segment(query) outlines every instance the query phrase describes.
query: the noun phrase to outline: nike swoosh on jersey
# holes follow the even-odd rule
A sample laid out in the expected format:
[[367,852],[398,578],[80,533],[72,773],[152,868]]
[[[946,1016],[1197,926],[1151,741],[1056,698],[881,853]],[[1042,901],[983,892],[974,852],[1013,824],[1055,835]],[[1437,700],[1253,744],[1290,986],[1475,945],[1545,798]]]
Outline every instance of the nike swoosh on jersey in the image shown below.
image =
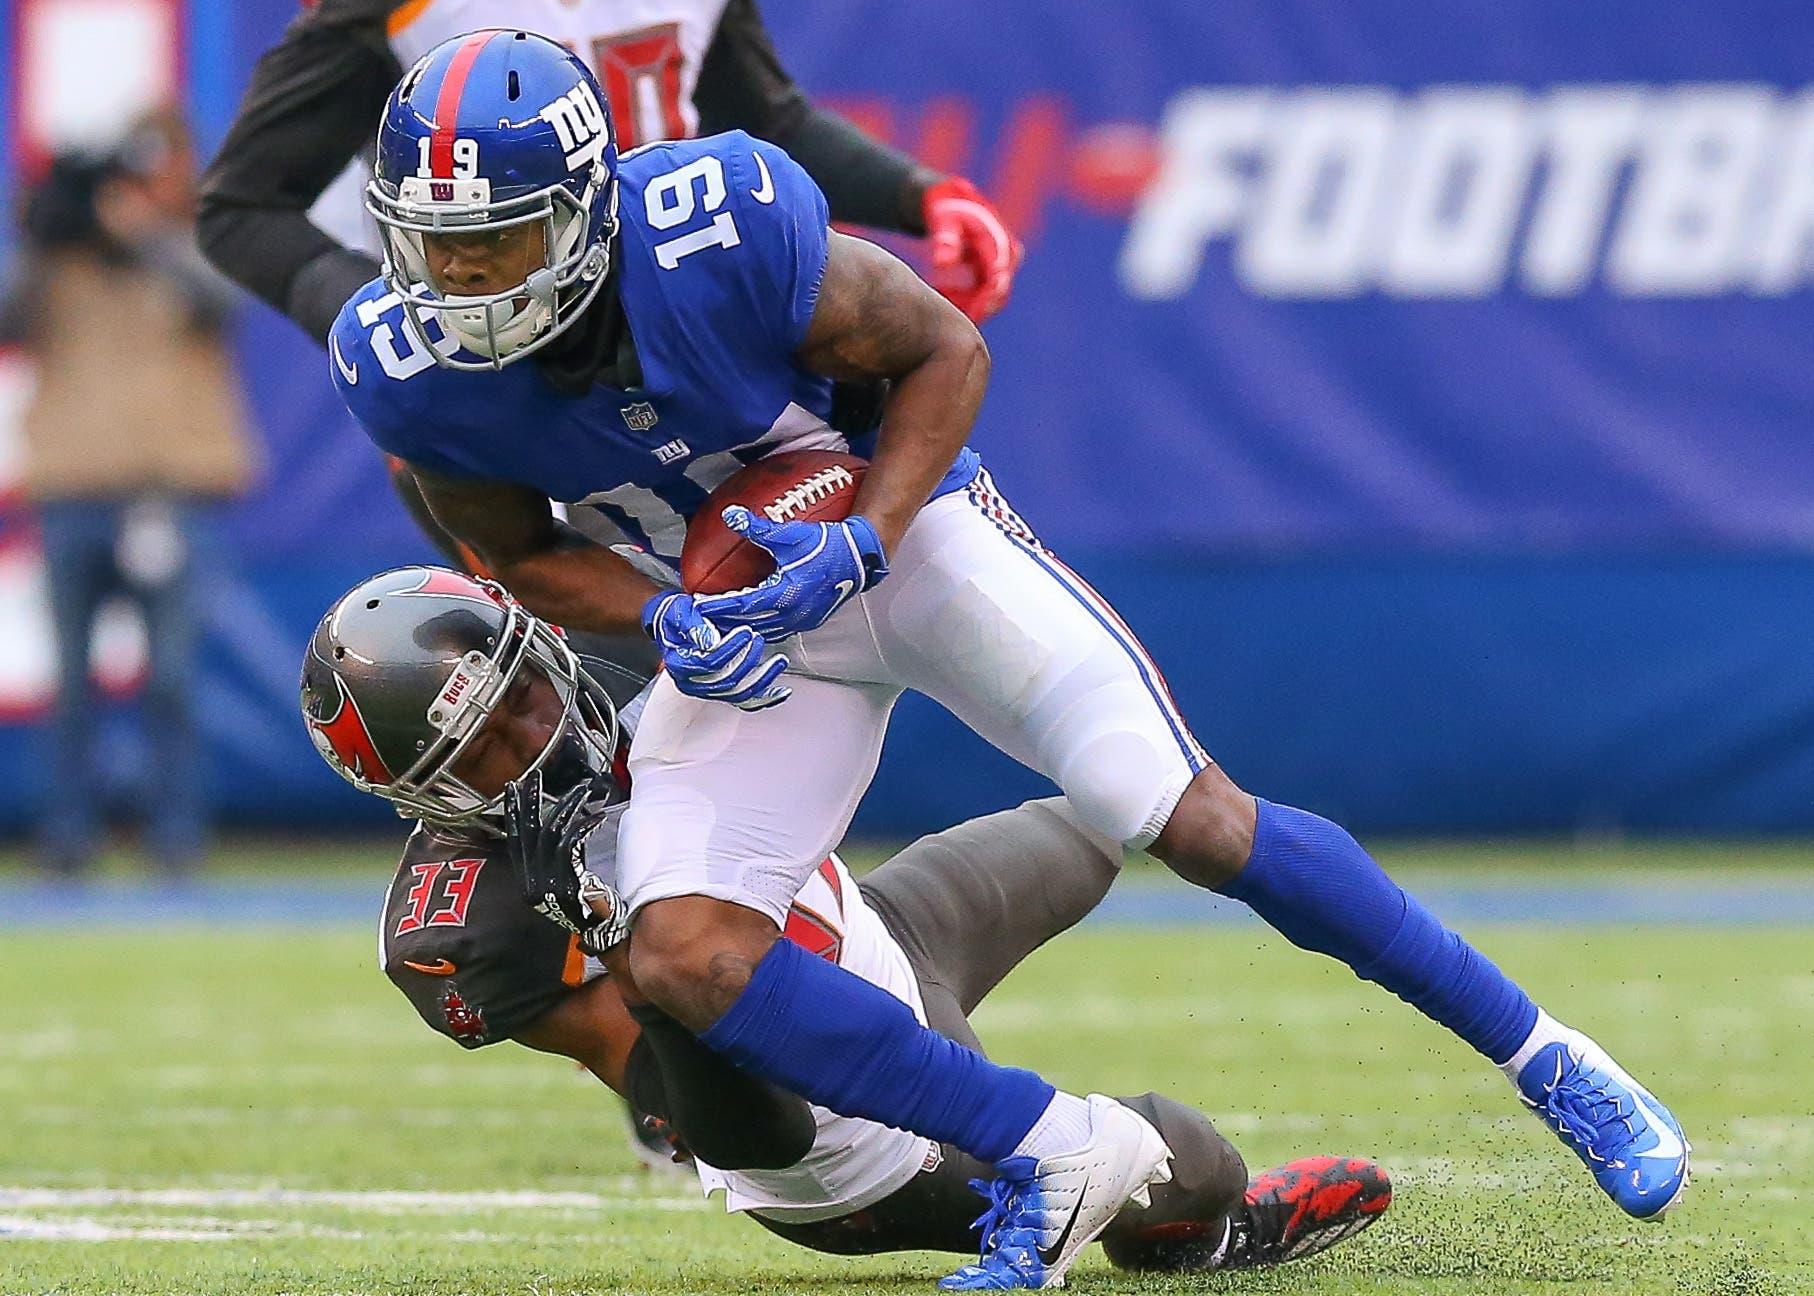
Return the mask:
[[337,335],[330,335],[330,349],[335,363],[341,375],[349,385],[356,384],[358,375],[358,367],[356,363],[349,364],[344,358],[341,351]]
[[431,964],[420,963],[409,960],[404,960],[404,966],[427,975],[436,976],[451,976],[457,972],[457,966],[446,958],[442,958]]
[[775,188],[765,158],[758,152],[753,155],[758,169],[761,173],[762,183],[758,188],[750,191],[751,195],[756,201],[766,204],[772,204],[775,199]]

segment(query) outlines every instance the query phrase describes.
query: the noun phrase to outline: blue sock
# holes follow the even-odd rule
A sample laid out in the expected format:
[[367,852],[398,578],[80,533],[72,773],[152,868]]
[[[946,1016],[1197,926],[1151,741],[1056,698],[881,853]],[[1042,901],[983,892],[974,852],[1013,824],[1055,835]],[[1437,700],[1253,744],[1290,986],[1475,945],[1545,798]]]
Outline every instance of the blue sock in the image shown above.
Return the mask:
[[782,939],[762,958],[740,998],[699,1038],[746,1070],[844,1116],[865,1118],[951,1144],[991,1164],[1009,1157],[1052,1100],[1055,1088],[1031,1071],[1000,1066],[920,1024],[907,1004],[859,977]]
[[1320,816],[1256,798],[1257,816],[1252,854],[1242,872],[1218,890],[1246,904],[1296,946],[1330,956],[1348,965],[1360,977],[1380,984],[1465,1040],[1497,1065],[1509,1059],[1535,1026],[1537,1009],[1527,995],[1489,960],[1440,922],[1387,876],[1348,832]]

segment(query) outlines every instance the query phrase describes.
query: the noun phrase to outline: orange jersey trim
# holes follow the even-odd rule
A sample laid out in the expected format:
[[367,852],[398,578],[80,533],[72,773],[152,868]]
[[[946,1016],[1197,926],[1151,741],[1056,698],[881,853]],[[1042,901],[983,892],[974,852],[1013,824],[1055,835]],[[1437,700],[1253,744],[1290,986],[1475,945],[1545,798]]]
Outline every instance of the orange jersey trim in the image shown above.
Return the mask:
[[582,984],[584,977],[586,956],[580,948],[578,936],[570,936],[568,948],[562,975],[563,984],[569,987],[577,987]]
[[387,34],[393,38],[411,25],[430,5],[434,0],[408,0],[394,9],[387,20]]

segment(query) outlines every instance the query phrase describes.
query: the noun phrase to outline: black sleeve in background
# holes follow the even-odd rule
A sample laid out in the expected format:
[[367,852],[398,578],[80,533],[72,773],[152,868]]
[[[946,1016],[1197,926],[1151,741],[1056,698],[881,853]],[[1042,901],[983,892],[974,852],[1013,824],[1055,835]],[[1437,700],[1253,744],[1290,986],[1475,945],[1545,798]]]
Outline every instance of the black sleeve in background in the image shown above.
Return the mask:
[[223,273],[290,316],[322,342],[344,300],[378,271],[375,259],[343,248],[306,218],[309,206],[371,139],[384,101],[401,72],[385,38],[384,16],[393,5],[377,0],[326,0],[291,24],[282,39],[261,57],[224,143],[203,178],[197,235],[204,252]]
[[704,59],[694,97],[702,135],[740,128],[782,147],[811,175],[826,195],[833,220],[923,235],[922,199],[925,188],[940,177],[906,155],[880,143],[834,112],[814,107],[782,67],[753,0],[730,0]]
[[796,1164],[810,1152],[816,1137],[816,1124],[807,1101],[743,1071],[704,1044],[671,1017],[650,1004],[629,1008],[643,1031],[626,1064],[626,1088],[631,1101],[642,1110],[667,1120],[687,1149],[709,1165],[723,1170],[782,1169]]
[[[345,304],[360,288],[380,274],[382,266],[378,259],[363,252],[345,248],[328,240],[330,246],[298,269],[292,278],[286,299],[279,308],[324,346],[334,321]],[[276,213],[270,216],[246,214],[240,219],[264,224],[261,233],[278,234]],[[320,233],[304,218],[285,218],[303,224],[310,233]]]
[[30,289],[32,279],[28,258],[16,254],[11,260],[0,264],[0,347],[22,346],[30,340],[32,319],[37,313],[35,295]]

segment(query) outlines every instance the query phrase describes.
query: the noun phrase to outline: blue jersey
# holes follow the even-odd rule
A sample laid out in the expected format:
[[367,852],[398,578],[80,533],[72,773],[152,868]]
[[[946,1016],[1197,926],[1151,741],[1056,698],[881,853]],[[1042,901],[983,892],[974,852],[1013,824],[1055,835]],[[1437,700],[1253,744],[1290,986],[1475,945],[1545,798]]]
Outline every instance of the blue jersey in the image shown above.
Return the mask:
[[[378,279],[366,285],[343,308],[330,334],[333,380],[348,407],[380,449],[447,476],[513,482],[570,504],[597,507],[638,543],[670,563],[679,556],[687,521],[713,490],[742,466],[775,452],[810,448],[868,452],[830,427],[831,381],[803,370],[793,358],[810,323],[827,259],[828,211],[820,189],[784,151],[740,132],[654,145],[627,155],[620,168],[620,229],[614,249],[621,303],[640,363],[643,385],[626,391],[596,383],[583,397],[564,394],[528,360],[498,370],[464,371],[438,367],[404,320],[401,300]],[[937,489],[940,495],[969,483],[979,463],[967,447]]]

